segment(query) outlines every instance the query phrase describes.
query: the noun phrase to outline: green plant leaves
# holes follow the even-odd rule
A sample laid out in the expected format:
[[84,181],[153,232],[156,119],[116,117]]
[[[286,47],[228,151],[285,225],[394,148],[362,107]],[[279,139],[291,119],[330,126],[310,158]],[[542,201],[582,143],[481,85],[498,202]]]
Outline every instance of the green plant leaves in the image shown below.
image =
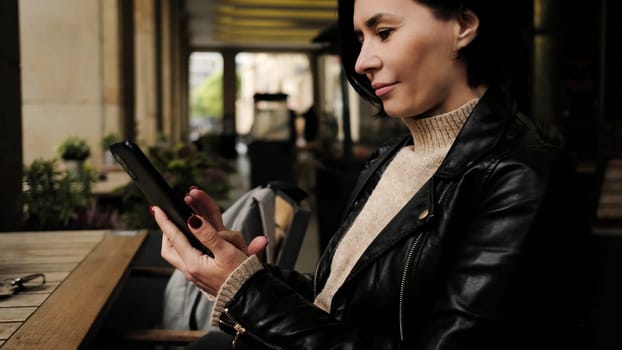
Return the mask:
[[21,198],[21,204],[24,211],[25,226],[29,229],[38,230],[44,230],[65,229],[71,226],[71,221],[76,219],[79,212],[87,207],[92,199],[91,186],[94,181],[94,176],[92,170],[85,168],[81,175],[77,177],[67,172],[62,172],[57,169],[57,161],[39,159],[24,168],[22,180],[24,189]]
[[62,159],[84,160],[89,157],[90,153],[90,147],[84,138],[77,137],[73,136],[67,138],[60,144],[58,148],[58,152]]

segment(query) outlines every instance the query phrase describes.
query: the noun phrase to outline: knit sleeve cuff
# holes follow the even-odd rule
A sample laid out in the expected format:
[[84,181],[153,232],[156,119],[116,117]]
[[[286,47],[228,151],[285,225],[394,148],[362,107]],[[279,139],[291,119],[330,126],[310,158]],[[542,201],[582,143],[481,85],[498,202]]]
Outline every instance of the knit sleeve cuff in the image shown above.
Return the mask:
[[211,316],[211,324],[218,327],[221,314],[224,310],[225,306],[233,297],[245,282],[254,274],[259,270],[263,269],[263,265],[255,255],[251,255],[235,270],[230,274],[222,285],[217,294],[216,299],[213,305]]
[[216,300],[216,296],[213,295],[201,289],[199,289],[203,296],[207,298],[206,299],[210,301],[210,302],[214,302]]

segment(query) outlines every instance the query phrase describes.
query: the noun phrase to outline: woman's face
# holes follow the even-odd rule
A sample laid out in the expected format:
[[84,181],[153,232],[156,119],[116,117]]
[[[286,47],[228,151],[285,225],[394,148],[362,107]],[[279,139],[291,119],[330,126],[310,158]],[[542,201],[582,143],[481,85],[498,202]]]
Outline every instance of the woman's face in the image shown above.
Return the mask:
[[361,51],[355,65],[356,72],[368,77],[377,96],[382,100],[384,109],[389,116],[402,118],[406,117],[436,115],[457,108],[475,96],[468,86],[465,65],[456,59],[457,52],[461,47],[458,38],[461,31],[461,26],[457,19],[442,20],[435,17],[431,9],[413,0],[355,0],[353,21],[355,33],[362,45]]

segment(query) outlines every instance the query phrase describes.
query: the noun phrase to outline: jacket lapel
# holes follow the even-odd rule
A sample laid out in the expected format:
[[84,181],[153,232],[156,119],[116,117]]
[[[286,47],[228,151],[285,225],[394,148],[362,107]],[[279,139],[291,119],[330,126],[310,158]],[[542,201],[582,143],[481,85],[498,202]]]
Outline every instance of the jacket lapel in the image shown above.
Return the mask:
[[516,113],[515,106],[501,89],[490,88],[482,97],[465,123],[435,175],[444,178],[451,178],[460,175],[469,167],[492,150],[503,136],[513,118]]
[[433,178],[430,178],[415,195],[395,216],[379,234],[358,261],[346,280],[346,282],[354,277],[368,265],[396,244],[398,244],[408,237],[423,232],[422,228],[434,218],[434,207]]
[[361,191],[367,184],[371,176],[376,173],[381,166],[389,161],[396,153],[400,149],[409,141],[410,137],[404,137],[401,141],[388,146],[383,147],[378,150],[378,157],[371,160],[368,166],[362,171],[358,181],[354,188],[345,208],[347,211],[351,208],[354,202],[359,196]]

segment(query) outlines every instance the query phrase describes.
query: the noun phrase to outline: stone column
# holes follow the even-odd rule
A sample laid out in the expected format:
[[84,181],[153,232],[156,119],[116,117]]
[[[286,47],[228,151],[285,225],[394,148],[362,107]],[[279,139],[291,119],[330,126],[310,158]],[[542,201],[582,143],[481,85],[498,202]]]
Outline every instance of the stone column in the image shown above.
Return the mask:
[[21,181],[22,171],[22,148],[21,95],[20,62],[18,0],[2,0],[0,4],[0,76],[2,77],[0,85],[0,139],[0,167],[0,184],[0,231],[9,231],[18,229],[21,225],[21,211],[17,201],[22,189]]
[[178,132],[182,140],[188,140],[190,131],[189,122],[189,117],[190,113],[189,106],[189,69],[190,45],[188,40],[189,34],[187,28],[187,22],[181,19],[182,15],[178,9],[177,16],[177,34],[173,37],[177,38],[176,48],[177,46],[175,66],[177,69],[174,87],[177,93],[178,102],[176,107],[177,119],[179,128]]
[[122,135],[121,103],[122,105],[120,67],[121,67],[119,38],[120,20],[118,2],[114,1],[104,1],[101,6],[102,26],[102,61],[103,107],[102,136],[110,132],[118,135]]
[[543,125],[550,125],[556,118],[558,99],[559,84],[558,73],[558,30],[560,22],[559,13],[559,0],[534,0],[534,19],[533,23],[535,32],[534,37],[534,42],[533,93],[532,100],[533,116],[537,121]]
[[184,107],[187,102],[184,98],[183,92],[187,85],[187,80],[183,79],[184,67],[187,63],[185,56],[182,12],[179,3],[173,0],[162,0],[162,35],[161,37],[162,67],[163,130],[170,138],[172,142],[186,141],[188,134],[188,120],[185,113]]
[[135,59],[134,48],[135,44],[134,31],[134,0],[117,0],[119,17],[118,44],[119,42],[119,58],[120,64],[119,68],[120,90],[120,120],[123,138],[132,140],[136,140],[135,105]]
[[150,145],[155,143],[158,135],[157,124],[156,83],[156,69],[154,11],[154,0],[134,0],[135,50],[135,97],[136,139],[140,142]]
[[159,94],[161,98],[162,132],[174,138],[174,128],[173,93],[173,84],[174,68],[172,65],[172,59],[174,54],[172,33],[174,20],[172,12],[172,5],[170,0],[160,0],[160,11],[161,19],[159,31],[160,43],[159,47],[161,60],[160,72],[161,82],[160,84],[161,90]]
[[223,125],[222,140],[222,148],[223,156],[230,158],[235,158],[237,154],[235,149],[236,135],[236,110],[235,106],[237,86],[236,85],[236,70],[235,57],[237,53],[235,50],[228,49],[222,51],[223,61],[223,112],[222,121]]

